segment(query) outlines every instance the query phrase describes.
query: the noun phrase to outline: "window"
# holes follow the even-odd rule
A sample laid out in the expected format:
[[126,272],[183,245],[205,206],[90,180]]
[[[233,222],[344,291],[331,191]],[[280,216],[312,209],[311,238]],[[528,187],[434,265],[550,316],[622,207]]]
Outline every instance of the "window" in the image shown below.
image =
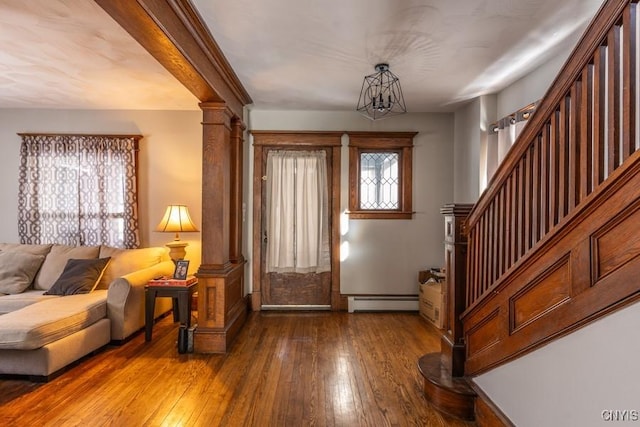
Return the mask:
[[486,142],[482,141],[480,149],[480,192],[482,192],[487,188],[488,184],[519,135],[527,122],[536,109],[537,103],[533,103],[509,115],[490,125],[487,134]]
[[414,132],[349,132],[349,218],[354,219],[412,219],[412,151]]
[[67,135],[22,134],[18,205],[18,230],[21,243],[35,244],[56,243],[68,245],[106,245],[123,248],[134,248],[139,246],[137,210],[137,153],[139,136]]

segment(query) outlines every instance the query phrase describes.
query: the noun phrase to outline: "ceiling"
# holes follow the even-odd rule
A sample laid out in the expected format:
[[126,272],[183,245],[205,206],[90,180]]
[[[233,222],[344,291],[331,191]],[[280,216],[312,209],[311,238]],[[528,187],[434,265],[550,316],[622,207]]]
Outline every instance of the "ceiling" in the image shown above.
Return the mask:
[[[261,0],[191,0],[253,100],[253,108],[325,110],[355,110],[364,75],[373,73],[375,63],[386,62],[400,79],[408,110],[414,112],[453,111],[462,103],[479,95],[498,91],[575,44],[603,0]],[[0,0],[0,108],[159,109],[198,110],[196,98],[190,93],[98,6],[92,0]]]

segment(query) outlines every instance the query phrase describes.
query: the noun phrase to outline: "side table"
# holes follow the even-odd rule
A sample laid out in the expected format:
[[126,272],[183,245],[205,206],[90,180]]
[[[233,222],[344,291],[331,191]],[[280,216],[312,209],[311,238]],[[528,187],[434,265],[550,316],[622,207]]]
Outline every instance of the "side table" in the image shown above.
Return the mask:
[[[174,310],[177,310],[177,317],[174,311],[174,318],[178,320],[180,324],[180,329],[188,330],[191,323],[191,300],[193,295],[197,290],[197,281],[188,285],[182,285],[176,286],[147,284],[145,287],[145,341],[151,341],[154,320],[155,300],[158,297],[172,297]],[[179,336],[178,343],[178,353],[187,353],[187,340]]]

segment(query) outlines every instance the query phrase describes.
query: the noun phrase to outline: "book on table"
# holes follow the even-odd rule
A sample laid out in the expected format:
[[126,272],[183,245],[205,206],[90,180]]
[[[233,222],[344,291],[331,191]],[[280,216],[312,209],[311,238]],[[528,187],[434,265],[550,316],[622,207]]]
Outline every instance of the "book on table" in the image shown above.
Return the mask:
[[148,284],[154,286],[187,286],[192,284],[196,282],[197,278],[194,276],[189,276],[185,279],[175,279],[170,276],[161,276],[163,277],[156,278],[149,280]]

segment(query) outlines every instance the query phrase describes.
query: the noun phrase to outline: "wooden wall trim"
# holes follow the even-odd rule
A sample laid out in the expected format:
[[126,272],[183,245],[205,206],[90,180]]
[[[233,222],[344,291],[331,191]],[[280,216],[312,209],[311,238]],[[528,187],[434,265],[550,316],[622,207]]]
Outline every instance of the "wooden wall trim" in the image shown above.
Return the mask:
[[85,133],[37,133],[29,132],[25,133],[20,131],[17,135],[22,136],[66,136],[73,137],[71,136],[88,137],[94,137],[94,136],[110,138],[129,138],[133,139],[137,142],[143,138],[143,135],[137,134],[111,134],[93,133],[89,134]]
[[226,102],[235,115],[243,118],[243,106],[253,102],[199,16],[188,0],[139,0],[135,1],[121,0],[94,0],[99,5],[176,78],[201,102]]
[[470,386],[476,394],[475,403],[475,422],[480,427],[516,427],[513,423],[473,380],[468,381]]
[[264,182],[262,178],[266,172],[263,167],[263,150],[272,147],[281,148],[307,146],[330,148],[332,161],[332,188],[330,189],[332,202],[331,247],[332,266],[331,275],[331,311],[340,311],[342,299],[340,293],[340,211],[341,137],[345,132],[281,131],[250,131],[254,139],[254,153],[253,162],[254,166],[253,185],[253,233],[252,288],[251,305],[253,311],[260,311],[262,302],[261,287],[262,235],[262,218],[261,199]]
[[[181,14],[182,22],[188,27],[190,37],[194,38],[203,53],[215,71],[210,70],[206,73],[203,72],[205,79],[215,88],[219,91],[227,103],[230,104],[232,99],[244,106],[253,102],[251,98],[215,40],[211,34],[203,19],[193,6],[190,0],[167,0],[170,1],[177,13]],[[185,53],[193,64],[203,61],[198,50],[194,50],[192,55],[185,50]],[[238,117],[242,117],[242,111],[237,111],[232,108]]]
[[294,145],[298,146],[302,145],[330,147],[337,146],[341,146],[341,137],[346,132],[338,131],[273,131],[251,130],[250,133],[253,137],[253,146],[289,146]]
[[349,146],[357,147],[376,148],[386,149],[391,148],[413,147],[413,139],[419,132],[384,132],[380,131],[360,132],[355,132],[349,131],[345,133],[349,136]]

